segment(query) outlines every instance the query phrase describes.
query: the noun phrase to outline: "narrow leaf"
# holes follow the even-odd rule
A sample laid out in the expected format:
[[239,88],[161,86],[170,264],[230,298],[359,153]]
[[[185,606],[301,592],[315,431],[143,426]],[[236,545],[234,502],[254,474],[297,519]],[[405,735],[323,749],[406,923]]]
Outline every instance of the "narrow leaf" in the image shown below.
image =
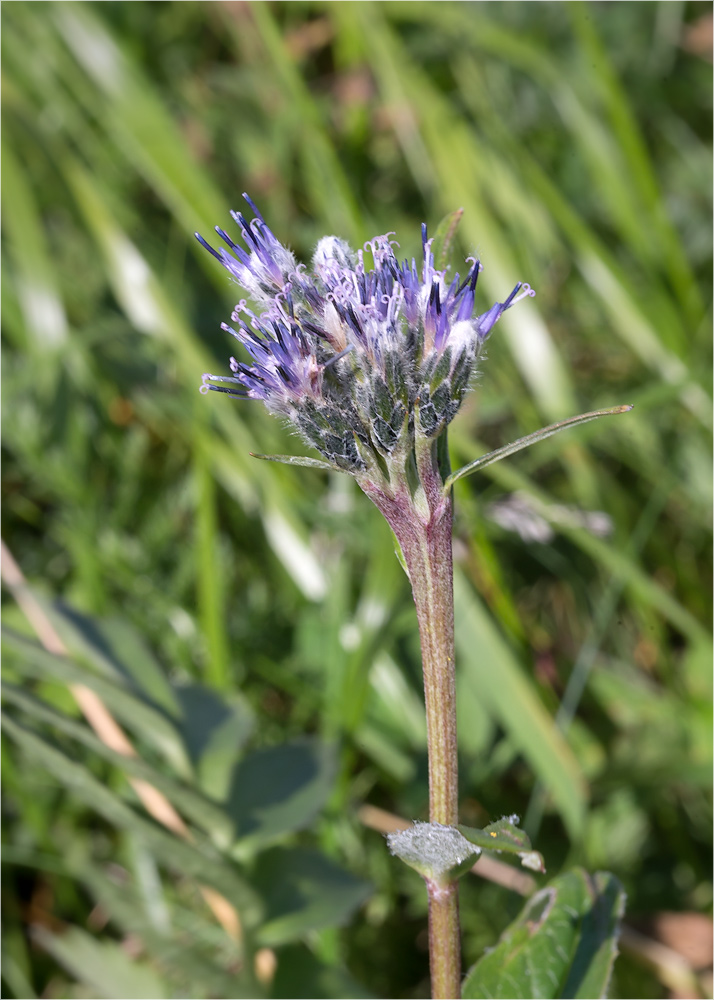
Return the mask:
[[34,929],[35,938],[45,951],[51,954],[82,986],[90,991],[89,995],[111,999],[119,996],[132,1000],[150,997],[163,998],[171,995],[171,991],[162,979],[148,963],[131,960],[121,943],[108,939],[99,940],[78,927],[71,927],[61,934],[54,934],[37,924]]
[[[171,985],[170,995],[174,997],[212,997],[255,998],[255,985],[249,972],[235,968],[240,952],[215,949],[218,931],[206,908],[191,910],[189,917],[180,904],[172,901],[170,927],[159,929],[151,918],[142,886],[133,879],[116,880],[108,870],[95,865],[84,858],[76,864],[74,875],[94,900],[110,918],[115,930],[136,936],[142,942],[143,952]],[[190,921],[190,934],[186,934],[187,916]],[[114,995],[125,997],[124,992]]]
[[142,779],[161,791],[186,818],[211,835],[215,842],[227,848],[233,838],[233,824],[222,808],[200,793],[165,775],[161,771],[137,757],[129,757],[117,752],[98,739],[87,725],[58,711],[19,687],[3,682],[1,687],[3,699],[15,705],[23,711],[71,737],[130,776]]
[[535,772],[547,787],[571,835],[578,837],[583,823],[587,788],[581,769],[572,751],[540,700],[534,686],[496,625],[461,573],[456,572],[454,582],[455,610],[455,637],[463,683],[505,729],[513,745],[519,749]]
[[33,590],[33,595],[41,604],[65,644],[72,659],[88,663],[102,675],[136,688],[150,701],[174,718],[180,714],[180,709],[170,683],[140,634],[127,622],[119,618],[102,618],[88,615],[61,601],[50,602]]
[[240,875],[234,862],[222,857],[205,841],[189,844],[177,839],[155,823],[140,815],[116,794],[96,779],[84,765],[72,759],[34,733],[6,716],[3,729],[31,758],[42,766],[51,777],[114,826],[131,831],[140,836],[161,862],[173,869],[215,887],[231,902],[241,909],[247,924],[255,921],[259,911],[259,903],[252,889]]
[[112,713],[132,730],[162,750],[167,759],[183,777],[189,776],[191,770],[181,738],[171,720],[161,711],[142,698],[138,692],[104,677],[66,657],[58,656],[48,652],[27,638],[9,629],[2,628],[2,642],[13,651],[13,664],[27,676],[56,679],[68,685],[79,684],[91,688],[111,709]]
[[275,455],[267,455],[250,452],[251,457],[262,460],[280,463],[290,465],[321,469],[329,471],[345,471],[327,462],[305,456]]
[[201,789],[212,798],[222,802],[226,797],[235,763],[254,729],[254,720],[252,710],[237,691],[221,695],[206,686],[196,683],[180,685],[175,689],[182,711],[182,717],[178,727],[191,760]]
[[2,190],[3,228],[7,243],[7,258],[14,266],[14,284],[26,328],[32,338],[33,346],[45,355],[65,345],[68,338],[68,325],[63,302],[59,291],[54,259],[48,247],[35,191],[29,182],[31,174],[12,153],[12,142],[7,140],[2,145]]
[[433,237],[432,250],[434,257],[435,267],[439,270],[445,270],[449,264],[451,250],[459,224],[464,214],[464,208],[459,208],[447,214],[440,222]]
[[409,573],[407,564],[400,544],[394,532],[391,532],[394,547],[394,551],[398,561],[403,569],[409,579]]
[[446,479],[445,485],[447,489],[460,479],[549,437],[565,429],[594,420],[601,416],[612,415],[628,412],[634,408],[631,404],[624,404],[616,407],[586,413],[552,424],[485,455],[458,470]]
[[[657,610],[692,642],[710,641],[710,635],[693,614],[649,574],[642,569],[636,560],[621,546],[598,538],[582,526],[559,521],[557,530],[566,536],[587,555],[609,572],[621,577],[634,597]],[[538,502],[541,515],[547,517],[555,499],[512,463],[489,469],[487,474],[502,488],[510,491],[523,490]],[[473,442],[457,429],[451,433],[456,433],[456,444],[461,453],[468,454],[473,450]]]

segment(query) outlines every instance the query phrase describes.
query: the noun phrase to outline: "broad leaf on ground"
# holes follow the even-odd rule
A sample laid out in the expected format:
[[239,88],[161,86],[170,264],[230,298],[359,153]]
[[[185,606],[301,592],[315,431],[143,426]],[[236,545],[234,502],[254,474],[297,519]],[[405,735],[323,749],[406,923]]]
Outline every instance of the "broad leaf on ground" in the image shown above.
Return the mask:
[[235,823],[239,853],[263,847],[281,835],[306,827],[322,807],[332,791],[337,765],[335,749],[331,745],[309,740],[301,740],[254,752],[239,762],[234,772],[225,809]]
[[287,1000],[329,1000],[338,996],[344,1000],[357,1000],[371,997],[373,994],[353,979],[348,972],[338,966],[325,964],[304,945],[294,944],[279,950],[277,971],[272,986],[271,996],[276,1000],[283,998]]
[[261,854],[256,861],[252,882],[265,903],[265,920],[256,935],[260,943],[272,946],[302,939],[309,931],[344,924],[353,912],[370,895],[370,884],[354,876],[317,852],[301,848],[288,849],[274,848]]

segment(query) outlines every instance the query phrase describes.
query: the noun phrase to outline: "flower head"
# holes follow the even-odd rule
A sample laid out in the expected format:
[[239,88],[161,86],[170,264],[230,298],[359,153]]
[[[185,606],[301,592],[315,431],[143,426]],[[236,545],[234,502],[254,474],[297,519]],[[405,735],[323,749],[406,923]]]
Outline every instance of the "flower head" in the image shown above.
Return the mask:
[[[422,263],[397,260],[391,233],[373,239],[357,252],[337,237],[324,237],[317,245],[310,274],[275,237],[248,196],[243,195],[256,216],[249,223],[241,213],[231,213],[240,228],[245,250],[217,226],[216,231],[228,248],[214,249],[197,233],[198,240],[216,257],[259,308],[256,312],[241,298],[224,329],[238,340],[251,360],[230,359],[231,375],[204,375],[202,389],[262,400],[271,411],[284,415],[333,466],[358,474],[375,458],[410,451],[416,436],[435,437],[450,423],[461,405],[483,345],[503,312],[522,298],[535,294],[527,285],[517,284],[509,297],[474,317],[475,295],[481,263],[471,258],[466,276],[448,281],[445,272],[435,268],[432,243],[422,225]],[[364,259],[367,251],[372,256],[371,268]]]

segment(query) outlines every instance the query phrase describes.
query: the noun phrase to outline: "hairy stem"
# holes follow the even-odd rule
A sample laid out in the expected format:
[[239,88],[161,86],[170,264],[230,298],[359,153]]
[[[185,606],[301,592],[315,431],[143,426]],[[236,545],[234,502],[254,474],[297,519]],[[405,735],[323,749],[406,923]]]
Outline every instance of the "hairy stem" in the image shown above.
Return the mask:
[[[409,571],[420,630],[427,725],[429,774],[430,822],[451,826],[458,824],[458,777],[454,659],[453,581],[452,556],[452,506],[450,496],[445,496],[425,526],[419,523],[416,531],[410,530],[406,539],[400,541]],[[457,882],[442,885],[427,879],[429,902],[429,938],[432,997],[442,999],[460,997],[460,944]]]
[[454,660],[453,580],[452,555],[452,507],[450,497],[446,497],[427,523],[410,524],[407,538],[398,536],[409,571],[420,631],[427,728],[429,773],[430,821],[446,825],[456,825],[458,821],[458,778]]
[[453,881],[443,887],[427,880],[427,886],[429,905],[429,942],[432,997],[436,1000],[449,1000],[460,997],[460,937],[458,899],[458,881]]
[[[454,827],[458,822],[458,776],[454,650],[452,535],[453,510],[450,490],[444,490],[433,449],[427,446],[416,457],[423,494],[413,498],[406,487],[388,493],[372,483],[361,483],[362,487],[387,519],[401,546],[411,582],[420,632],[427,726],[429,777],[430,822]],[[429,931],[432,996],[441,1000],[451,1000],[460,996],[460,942],[458,908],[458,887],[456,881],[444,883],[426,879],[429,902]]]

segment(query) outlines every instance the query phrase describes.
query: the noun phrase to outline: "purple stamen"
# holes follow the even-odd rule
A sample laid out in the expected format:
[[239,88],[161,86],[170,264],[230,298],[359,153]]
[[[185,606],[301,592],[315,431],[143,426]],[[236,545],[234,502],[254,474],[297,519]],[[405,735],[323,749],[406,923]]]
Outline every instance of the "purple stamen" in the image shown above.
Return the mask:
[[264,221],[262,214],[256,206],[253,201],[247,193],[243,192],[242,196],[249,206],[254,213],[256,217],[262,221]]
[[197,232],[195,232],[194,235],[201,245],[213,255],[219,262],[224,263],[223,259],[219,253],[219,252],[209,245],[205,239]]

